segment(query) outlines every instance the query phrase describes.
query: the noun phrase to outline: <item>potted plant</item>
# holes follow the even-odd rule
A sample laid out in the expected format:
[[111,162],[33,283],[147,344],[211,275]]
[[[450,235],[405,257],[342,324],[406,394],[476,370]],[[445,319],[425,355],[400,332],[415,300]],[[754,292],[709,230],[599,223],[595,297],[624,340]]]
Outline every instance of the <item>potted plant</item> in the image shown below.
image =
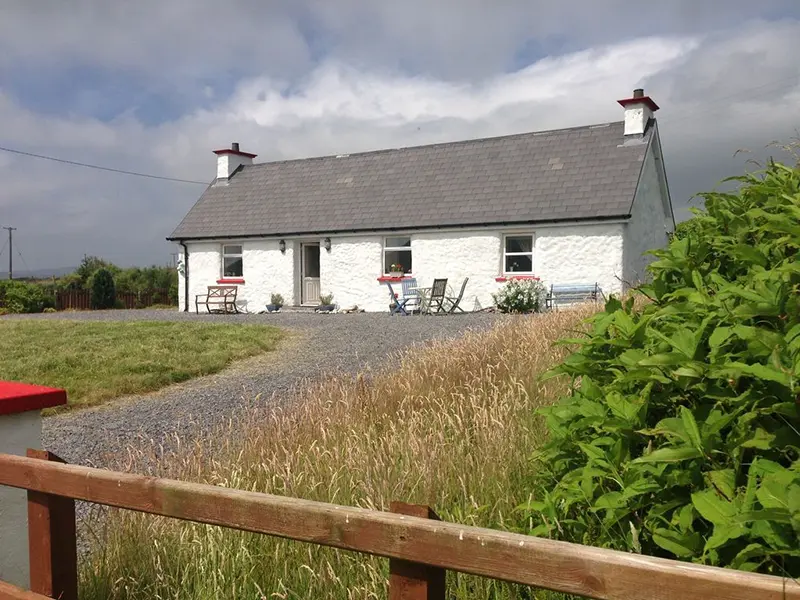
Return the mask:
[[325,294],[320,296],[320,303],[315,312],[330,312],[335,309],[335,305],[333,302],[333,294]]
[[271,303],[266,306],[268,312],[279,312],[285,302],[281,294],[277,293],[271,293]]
[[390,264],[389,275],[393,277],[401,277],[405,275],[405,270],[402,264]]

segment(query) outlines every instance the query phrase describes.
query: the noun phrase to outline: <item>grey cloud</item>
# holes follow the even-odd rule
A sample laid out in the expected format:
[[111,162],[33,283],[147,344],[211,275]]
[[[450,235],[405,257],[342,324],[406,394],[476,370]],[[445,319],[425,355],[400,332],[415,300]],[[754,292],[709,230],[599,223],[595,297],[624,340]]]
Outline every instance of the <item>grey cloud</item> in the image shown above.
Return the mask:
[[[519,45],[529,36],[556,37],[568,29],[581,46],[630,38],[638,32],[696,31],[714,20],[705,3],[673,2],[647,7],[661,18],[655,23],[627,12],[631,3],[606,2],[606,12],[584,14],[577,5],[526,4],[502,1],[496,11],[479,10],[472,0],[462,3],[456,20],[450,3],[375,3],[368,11],[358,2],[341,0],[334,10],[308,3],[304,9],[334,52],[314,68],[308,31],[297,22],[297,10],[277,2],[248,14],[253,25],[228,3],[225,15],[196,25],[218,8],[205,0],[189,3],[151,3],[152,30],[142,34],[146,18],[98,12],[90,30],[78,24],[96,4],[75,0],[75,18],[53,3],[54,15],[29,14],[16,21],[17,29],[34,28],[43,47],[25,49],[9,21],[12,6],[25,7],[35,3],[3,4],[0,8],[0,47],[29,62],[78,59],[139,69],[161,77],[176,77],[176,90],[190,90],[182,77],[250,69],[260,77],[242,79],[233,97],[156,127],[146,127],[128,114],[110,123],[75,117],[42,117],[0,93],[0,120],[5,143],[90,162],[183,178],[209,180],[215,171],[211,148],[237,140],[264,160],[391,147],[620,119],[622,109],[613,101],[641,82],[663,108],[659,115],[673,199],[680,208],[694,193],[713,187],[721,178],[740,172],[747,157],[731,158],[737,148],[749,147],[757,159],[776,152],[763,148],[771,139],[788,139],[799,125],[800,95],[793,58],[800,49],[800,21],[757,22],[700,36],[697,47],[647,76],[627,72],[596,75],[601,69],[566,71],[571,60],[592,66],[605,50],[596,48],[587,56],[548,59],[554,90],[531,89],[529,72],[505,74]],[[31,268],[74,264],[85,253],[102,254],[123,264],[165,262],[172,247],[163,240],[202,191],[202,187],[142,180],[0,154],[4,192],[0,199],[0,223],[17,225],[20,246]],[[715,25],[757,13],[748,3],[733,1]],[[332,73],[335,64],[344,64],[353,76],[315,87],[314,74]],[[108,41],[108,52],[95,58],[87,48],[100,47]],[[404,69],[421,69],[428,77],[400,76]],[[654,65],[665,51],[653,40]],[[286,101],[268,105],[269,90]],[[65,31],[47,36],[62,18]],[[273,27],[284,32],[265,42]],[[776,11],[787,3],[767,2]],[[405,105],[420,101],[417,113]],[[270,10],[276,11],[269,24],[264,21]],[[281,34],[293,41],[281,46]],[[101,23],[117,24],[102,32]],[[87,41],[87,29],[98,39]],[[124,20],[130,29],[118,32]]]

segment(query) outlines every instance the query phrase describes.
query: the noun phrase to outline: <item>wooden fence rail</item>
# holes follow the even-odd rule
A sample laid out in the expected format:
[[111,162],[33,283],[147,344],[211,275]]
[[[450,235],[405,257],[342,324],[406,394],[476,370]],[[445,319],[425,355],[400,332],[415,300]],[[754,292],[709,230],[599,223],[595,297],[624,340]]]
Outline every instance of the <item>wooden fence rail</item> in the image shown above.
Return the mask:
[[[155,288],[138,293],[132,292],[117,292],[116,298],[123,309],[145,308],[157,304],[171,304],[168,289]],[[57,310],[91,310],[91,290],[67,290],[56,292],[55,302]]]
[[[703,566],[439,521],[434,519],[364,509],[64,464],[33,458],[0,454],[0,484],[58,497],[88,501],[99,504],[350,550],[390,558],[391,580],[398,576],[404,591],[390,590],[391,599],[445,598],[439,583],[442,570],[451,570],[598,599],[619,600],[657,600],[699,598],[706,600],[800,600],[800,584],[790,579]],[[71,561],[73,540],[62,539],[51,540],[47,546],[67,553],[65,560]],[[49,528],[50,536],[64,536],[64,529]],[[406,513],[419,510],[393,507]]]

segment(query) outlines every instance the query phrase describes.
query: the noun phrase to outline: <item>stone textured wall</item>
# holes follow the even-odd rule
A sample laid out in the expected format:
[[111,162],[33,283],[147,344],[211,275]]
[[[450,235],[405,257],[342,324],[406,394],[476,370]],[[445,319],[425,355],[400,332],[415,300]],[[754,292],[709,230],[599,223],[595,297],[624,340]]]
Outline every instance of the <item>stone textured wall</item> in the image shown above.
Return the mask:
[[355,236],[351,237],[331,237],[331,252],[321,248],[321,294],[333,294],[335,303],[342,308],[355,305],[368,311],[388,311],[389,295],[386,286],[377,282],[382,273],[382,260],[383,238],[378,236]]
[[[29,590],[29,569],[27,523],[27,492],[23,490],[0,486],[0,580],[4,581]],[[40,411],[29,411],[16,414],[0,415],[0,453],[20,455],[25,456],[27,448],[41,448],[41,420]]]
[[281,253],[279,249],[278,240],[259,240],[243,243],[243,277],[245,281],[245,285],[240,285],[237,297],[243,299],[245,308],[250,312],[258,312],[265,309],[266,305],[270,303],[272,293],[280,293],[283,297],[286,305],[295,305],[295,280],[293,276],[294,252],[294,245],[287,243],[285,255]]
[[536,230],[534,261],[534,270],[546,285],[555,284],[584,283],[592,284],[597,282],[605,294],[620,292],[623,273],[623,224],[592,224],[542,228]]
[[[447,278],[453,293],[457,293],[464,278],[470,277],[461,306],[467,311],[493,305],[492,294],[504,284],[495,280],[502,274],[503,230],[427,232],[412,235],[413,273],[421,286],[430,286],[435,277]],[[604,292],[617,292],[621,289],[623,224],[593,224],[589,225],[538,227],[512,233],[534,233],[534,272],[546,283],[599,283]],[[331,252],[324,250],[324,238],[307,241],[320,242],[320,280],[322,294],[333,294],[335,303],[341,307],[356,305],[368,311],[387,312],[389,301],[388,288],[377,280],[383,273],[383,237],[375,235],[331,237]],[[240,306],[249,312],[260,312],[269,303],[271,292],[281,292],[287,305],[299,304],[299,240],[286,240],[286,254],[280,254],[277,240],[255,240],[243,242],[244,284],[239,285]],[[203,293],[220,278],[221,243],[189,243],[190,311],[194,312],[194,295]]]
[[653,260],[652,256],[644,254],[647,250],[664,247],[668,240],[668,233],[672,231],[672,220],[669,214],[667,200],[664,196],[665,187],[659,176],[659,169],[655,157],[661,153],[655,140],[647,153],[635,199],[633,203],[631,219],[625,227],[625,243],[623,277],[627,285],[634,286],[649,279],[646,267]]
[[[270,301],[272,292],[281,293],[287,306],[294,304],[296,290],[294,265],[295,261],[295,244],[287,242],[285,255],[280,252],[277,240],[254,240],[242,242],[243,250],[243,274],[244,284],[240,284],[237,294],[237,303],[241,309],[251,312],[263,311]],[[216,285],[221,276],[221,254],[222,244],[214,242],[187,243],[189,251],[189,312],[195,312],[195,298],[197,294],[205,294],[208,285]],[[181,280],[181,295],[184,285]]]
[[473,310],[493,305],[492,293],[496,292],[502,284],[495,281],[501,273],[501,259],[502,234],[496,231],[485,232],[456,232],[416,234],[412,239],[412,251],[414,274],[422,286],[430,286],[435,278],[447,278],[453,293],[457,295],[465,277],[470,277],[461,304],[463,310]]
[[[196,295],[205,294],[209,285],[215,285],[221,274],[221,244],[212,242],[200,242],[196,243],[187,243],[189,254],[188,266],[189,278],[189,311],[194,313]],[[200,308],[205,311],[205,306]]]

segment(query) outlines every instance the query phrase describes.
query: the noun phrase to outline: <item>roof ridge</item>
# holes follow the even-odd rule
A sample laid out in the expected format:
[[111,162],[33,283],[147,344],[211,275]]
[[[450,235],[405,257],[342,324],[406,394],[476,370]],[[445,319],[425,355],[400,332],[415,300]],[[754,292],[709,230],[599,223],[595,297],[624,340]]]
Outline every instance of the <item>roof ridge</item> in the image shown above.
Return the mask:
[[472,138],[411,146],[404,146],[393,148],[384,148],[348,153],[332,154],[267,161],[250,165],[245,165],[244,169],[249,170],[257,167],[278,165],[282,164],[306,161],[315,161],[334,158],[339,159],[370,155],[444,147],[463,145],[479,142],[509,139],[531,136],[537,136],[585,129],[589,130],[614,125],[622,125],[625,121],[611,121],[608,122],[554,129],[533,131],[476,138]]

